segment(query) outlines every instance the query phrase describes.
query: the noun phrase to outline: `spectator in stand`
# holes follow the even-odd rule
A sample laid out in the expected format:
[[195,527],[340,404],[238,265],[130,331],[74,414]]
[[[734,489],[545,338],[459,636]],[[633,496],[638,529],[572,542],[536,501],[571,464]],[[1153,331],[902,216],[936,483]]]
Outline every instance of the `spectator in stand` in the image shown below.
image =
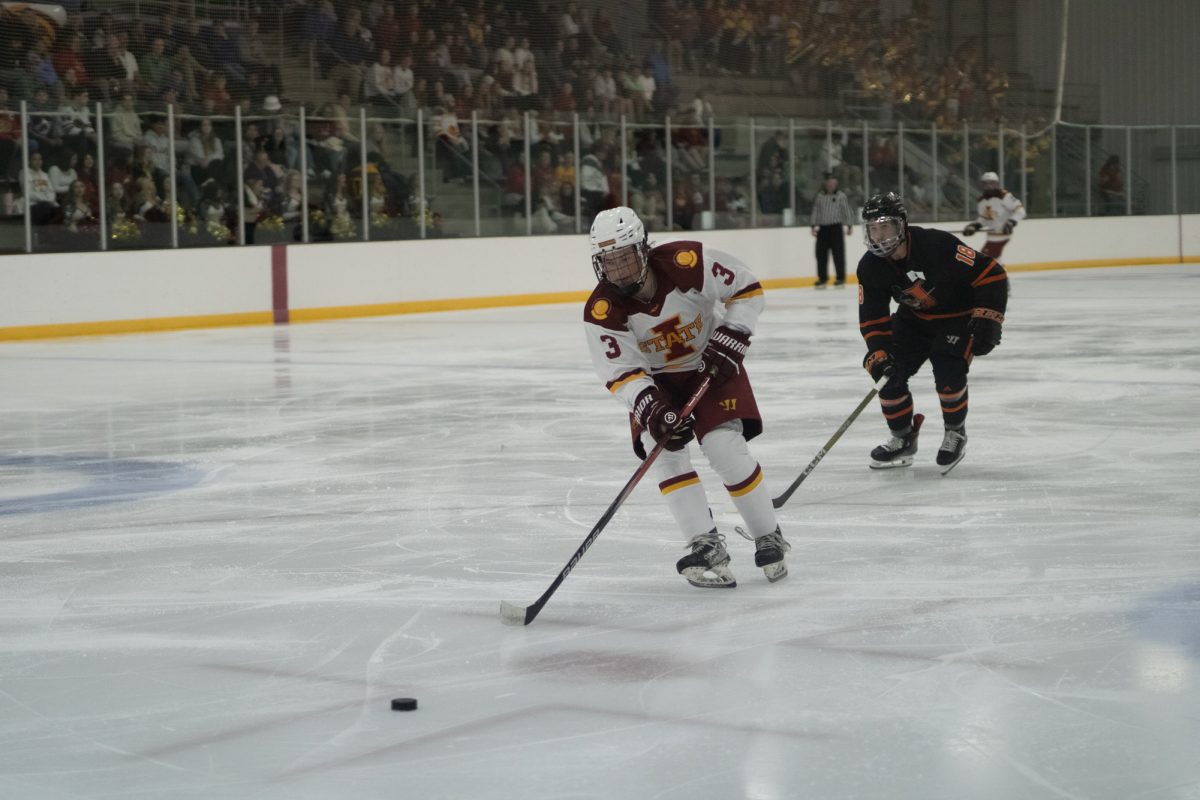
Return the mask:
[[572,84],[569,82],[564,82],[560,87],[557,95],[553,103],[553,110],[557,112],[568,113],[574,113],[577,109],[577,103]]
[[85,38],[82,33],[76,32],[68,37],[63,48],[59,50],[55,57],[55,65],[60,76],[65,76],[67,72],[74,71],[75,79],[80,88],[88,88],[91,80],[83,57]]
[[593,95],[598,111],[606,116],[611,116],[617,113],[618,105],[618,94],[616,82],[611,68],[606,68],[601,72],[597,72],[593,85]]
[[[180,46],[173,60],[173,67],[169,85],[176,90],[180,98],[184,99],[189,104],[194,103],[199,97],[199,89],[208,78],[210,71],[193,55],[190,45],[185,45]],[[179,89],[182,82],[183,89]]]
[[390,108],[398,103],[396,67],[392,66],[391,51],[386,48],[381,48],[377,54],[377,58],[366,74],[363,94],[365,99],[373,105],[384,108]]
[[513,101],[518,109],[525,110],[536,110],[540,104],[538,76],[533,59],[529,59],[513,74]]
[[255,74],[260,76],[262,86],[266,93],[279,93],[282,89],[282,78],[280,68],[270,60],[265,48],[264,37],[260,32],[260,23],[256,17],[252,17],[247,21],[245,33],[238,37],[239,60],[248,77]]
[[443,173],[443,182],[469,177],[471,169],[469,142],[462,136],[457,115],[453,109],[453,97],[447,94],[446,99],[450,106],[438,106],[435,110],[432,124],[436,142],[438,164]]
[[328,73],[338,93],[345,93],[357,96],[361,90],[371,51],[371,33],[361,26],[362,14],[359,8],[352,6],[347,10],[344,19],[331,40],[326,57]]
[[625,55],[625,49],[620,38],[616,33],[611,19],[607,14],[604,7],[600,6],[596,11],[592,21],[592,35],[608,54],[619,57]]
[[85,197],[93,208],[98,208],[99,198],[95,157],[89,152],[83,155],[82,162],[78,170],[78,180],[85,185]]
[[245,167],[243,177],[245,181],[258,180],[268,195],[273,194],[279,186],[284,174],[283,168],[271,162],[268,152],[264,149],[257,149],[254,155],[253,161]]
[[416,112],[417,107],[417,99],[414,91],[415,81],[412,65],[413,59],[411,53],[406,53],[401,57],[399,65],[393,68],[394,80],[394,96],[403,112],[408,113]]
[[224,149],[220,140],[214,133],[212,120],[206,118],[201,120],[199,127],[189,134],[187,156],[192,177],[196,184],[202,186],[206,180],[211,178],[221,182],[224,174]]
[[168,174],[157,167],[155,163],[155,154],[149,147],[139,145],[134,151],[132,162],[131,177],[135,187],[141,178],[148,178],[152,180],[159,195],[163,194],[167,183]]
[[49,45],[47,39],[40,39],[29,52],[28,59],[28,72],[33,75],[35,85],[46,86],[53,97],[62,90],[58,73],[49,54]]
[[226,74],[222,72],[217,72],[212,74],[204,93],[203,100],[211,102],[210,113],[221,115],[233,114],[234,101],[228,88]]
[[119,65],[120,79],[117,83],[111,84],[107,96],[114,97],[119,96],[120,92],[127,89],[136,91],[140,76],[138,61],[128,46],[128,34],[121,31],[118,35],[109,39],[108,54],[111,61],[114,65],[113,72],[118,72],[115,65]]
[[603,152],[598,148],[583,156],[580,172],[580,180],[581,202],[588,225],[597,213],[604,208],[605,198],[609,190],[607,177],[604,170],[602,160]]
[[228,30],[226,24],[223,20],[216,20],[213,24],[210,45],[215,64],[227,76],[238,84],[244,83],[246,78],[245,70],[240,62],[241,53],[238,41]]
[[80,228],[93,225],[96,221],[96,213],[93,205],[87,195],[87,188],[81,180],[76,180],[71,184],[69,192],[62,205],[63,221],[69,231],[73,233],[79,232]]
[[56,162],[51,165],[48,174],[51,185],[59,202],[64,199],[70,190],[70,186],[78,179],[77,167],[79,160],[79,154],[72,150],[65,150],[58,155]]
[[647,64],[642,67],[640,76],[637,78],[641,96],[640,104],[644,113],[648,112],[654,108],[655,97],[657,90],[657,81],[653,74],[650,66]]
[[59,210],[57,197],[48,174],[44,171],[42,154],[40,152],[29,155],[29,171],[21,171],[21,185],[26,188],[25,195],[33,224],[42,225],[51,223]]
[[20,151],[21,131],[21,122],[19,114],[12,109],[7,87],[0,85],[0,181],[8,180],[15,176],[16,155]]
[[396,13],[395,3],[389,2],[384,5],[382,16],[371,26],[373,31],[373,38],[377,49],[387,49],[397,54],[408,44],[401,39],[401,21]]
[[136,189],[132,205],[133,215],[135,219],[151,223],[164,223],[170,220],[165,206],[158,192],[154,179],[144,175],[136,179],[135,184]]
[[96,140],[96,132],[91,120],[89,105],[89,94],[85,91],[80,91],[65,105],[60,108],[61,115],[60,122],[62,134],[62,142],[81,153],[86,149],[92,149]]
[[515,64],[516,37],[510,35],[505,38],[503,46],[497,49],[494,60],[494,68],[496,72],[496,77],[504,89],[512,90]]
[[784,209],[789,206],[788,187],[784,181],[782,170],[777,169],[771,171],[763,186],[759,190],[759,209],[761,213],[768,215],[781,215]]
[[760,148],[757,161],[757,172],[767,178],[773,170],[780,168],[786,168],[788,156],[786,142],[786,133],[782,130],[776,129]]
[[479,89],[476,94],[476,108],[481,116],[490,117],[497,113],[502,107],[504,93],[495,78],[491,75],[484,75],[481,79]]
[[151,43],[149,52],[141,60],[139,69],[142,81],[143,96],[147,98],[155,98],[159,97],[170,76],[171,70],[171,61],[166,54],[166,41],[161,37],[155,37]]
[[581,28],[579,22],[579,13],[577,4],[573,1],[568,3],[566,8],[559,19],[559,35],[563,38],[574,38],[579,36],[581,32]]
[[289,170],[286,174],[284,181],[284,186],[278,207],[282,218],[287,224],[295,224],[301,222],[303,206],[303,178],[298,170]]
[[135,107],[135,99],[133,93],[127,92],[122,95],[119,107],[110,117],[110,134],[106,144],[116,149],[125,150],[130,152],[143,141],[143,133],[140,120]]

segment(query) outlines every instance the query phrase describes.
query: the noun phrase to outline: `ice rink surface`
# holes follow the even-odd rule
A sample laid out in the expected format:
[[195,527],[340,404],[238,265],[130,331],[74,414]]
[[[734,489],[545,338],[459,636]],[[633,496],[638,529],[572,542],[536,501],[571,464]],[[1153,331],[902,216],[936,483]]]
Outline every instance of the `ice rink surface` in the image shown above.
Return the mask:
[[[731,535],[736,590],[696,590],[673,572],[683,544],[652,481],[643,483],[529,628],[502,626],[498,602],[531,603],[546,588],[635,469],[624,412],[592,373],[574,305],[0,345],[0,798],[676,799],[900,798],[1198,800],[1200,778],[1200,265],[1017,273],[1002,346],[972,366],[968,457],[946,478],[933,465],[941,425],[928,367],[912,382],[918,409],[930,417],[915,467],[886,473],[867,470],[867,451],[886,437],[876,405],[868,409],[780,512],[792,574],[773,586],[753,566],[752,544]],[[768,428],[751,446],[776,494],[795,478],[868,390],[852,288],[773,291],[747,361]],[[739,522],[715,475],[696,459],[723,532]],[[417,712],[391,712],[394,696],[418,697]]]

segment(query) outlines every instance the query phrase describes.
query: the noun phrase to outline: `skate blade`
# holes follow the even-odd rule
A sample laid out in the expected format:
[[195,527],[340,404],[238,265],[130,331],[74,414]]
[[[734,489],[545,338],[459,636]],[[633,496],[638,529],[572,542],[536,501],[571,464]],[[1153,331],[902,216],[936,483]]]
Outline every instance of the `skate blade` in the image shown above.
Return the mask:
[[681,573],[690,584],[699,588],[736,588],[736,580],[724,564],[706,569],[701,567],[687,567]]
[[886,462],[878,461],[873,460],[869,466],[871,469],[884,470],[911,466],[913,462],[912,456],[908,456]]
[[769,564],[762,567],[764,574],[769,582],[774,583],[788,576],[788,572],[787,567],[785,562],[781,560],[772,564]]

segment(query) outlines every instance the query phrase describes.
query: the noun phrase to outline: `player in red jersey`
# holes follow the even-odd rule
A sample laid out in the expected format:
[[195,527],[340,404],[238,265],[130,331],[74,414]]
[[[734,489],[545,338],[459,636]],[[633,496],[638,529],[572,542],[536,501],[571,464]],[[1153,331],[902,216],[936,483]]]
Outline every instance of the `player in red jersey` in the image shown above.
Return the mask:
[[[584,307],[585,330],[594,367],[608,389],[630,410],[635,452],[643,459],[656,442],[666,440],[665,448],[653,468],[661,492],[691,552],[677,562],[677,571],[696,587],[717,588],[736,586],[723,536],[714,526],[706,495],[686,447],[693,437],[723,483],[749,532],[737,531],[756,543],[755,563],[772,583],[787,575],[784,553],[790,548],[780,532],[768,487],[747,443],[763,430],[751,384],[742,363],[764,304],[762,287],[747,266],[731,255],[704,247],[699,241],[682,241],[651,247],[643,223],[630,208],[620,207],[598,213],[590,232],[592,261],[598,284]],[[706,374],[713,377],[709,389],[690,417],[679,424],[678,412]]]
[[[864,236],[868,249],[858,264],[860,330],[868,347],[864,365],[875,381],[889,374],[891,378],[878,395],[892,438],[872,451],[872,468],[909,466],[917,449],[917,437],[923,416],[915,415],[908,382],[927,360],[931,363],[946,430],[936,460],[946,473],[965,455],[968,401],[967,376],[972,357],[985,355],[999,344],[1008,296],[1007,273],[996,259],[971,249],[950,233],[907,225],[907,212],[900,197],[891,193],[870,198],[863,208]],[[891,313],[890,300],[898,301],[897,312]]]

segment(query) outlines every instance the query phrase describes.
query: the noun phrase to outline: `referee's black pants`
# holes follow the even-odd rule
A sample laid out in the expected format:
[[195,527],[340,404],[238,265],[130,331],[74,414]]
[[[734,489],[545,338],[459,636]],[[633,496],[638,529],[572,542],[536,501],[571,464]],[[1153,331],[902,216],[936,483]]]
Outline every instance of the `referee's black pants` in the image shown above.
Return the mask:
[[828,256],[832,254],[836,275],[836,281],[843,284],[845,280],[845,252],[843,226],[839,224],[819,226],[816,241],[816,255],[818,284],[825,284],[828,279]]

